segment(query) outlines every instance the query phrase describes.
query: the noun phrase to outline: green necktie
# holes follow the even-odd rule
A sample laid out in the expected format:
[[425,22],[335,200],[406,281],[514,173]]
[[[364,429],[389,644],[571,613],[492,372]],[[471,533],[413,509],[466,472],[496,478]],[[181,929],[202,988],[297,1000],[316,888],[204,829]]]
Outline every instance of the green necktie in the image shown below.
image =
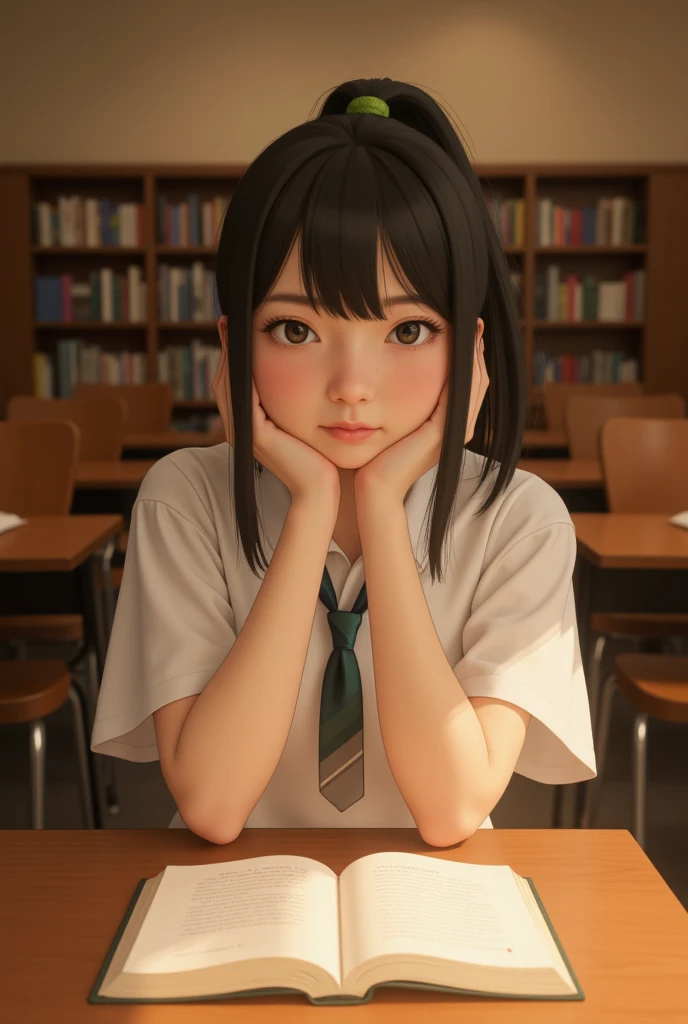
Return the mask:
[[319,778],[320,792],[342,812],[364,796],[363,716],[362,686],[354,645],[363,614],[367,609],[366,587],[364,583],[351,611],[338,611],[336,595],[328,571],[325,566],[319,596],[328,609],[328,622],[332,636],[334,649],[330,655],[324,673],[321,696],[319,738]]

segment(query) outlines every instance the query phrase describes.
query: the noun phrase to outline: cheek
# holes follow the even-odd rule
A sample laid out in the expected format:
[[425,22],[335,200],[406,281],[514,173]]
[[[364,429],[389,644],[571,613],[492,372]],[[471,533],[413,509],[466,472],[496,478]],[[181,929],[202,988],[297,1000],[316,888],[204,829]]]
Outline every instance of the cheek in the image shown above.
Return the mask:
[[408,422],[420,423],[431,415],[436,405],[447,375],[448,367],[443,360],[427,360],[419,355],[408,355],[390,376],[390,399],[394,400],[389,408],[397,408],[399,417]]
[[297,369],[295,360],[283,357],[277,352],[277,359],[269,352],[258,352],[254,351],[253,373],[262,405],[268,417],[284,427],[297,416],[299,411],[307,408],[308,399],[312,399],[315,383],[308,371],[303,365]]

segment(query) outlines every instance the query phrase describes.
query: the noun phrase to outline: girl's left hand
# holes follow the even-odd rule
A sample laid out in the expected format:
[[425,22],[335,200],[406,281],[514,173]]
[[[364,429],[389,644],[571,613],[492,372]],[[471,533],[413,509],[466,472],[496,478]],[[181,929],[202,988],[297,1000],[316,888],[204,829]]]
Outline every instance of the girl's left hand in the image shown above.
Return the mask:
[[[354,485],[357,496],[372,492],[383,492],[394,500],[403,501],[413,483],[439,461],[445,424],[449,385],[449,376],[441,392],[435,409],[427,421],[414,431],[386,449],[355,473]],[[489,383],[484,360],[484,343],[481,338],[478,358],[473,360],[473,373],[469,415],[464,443],[468,442],[473,436],[476,420]]]

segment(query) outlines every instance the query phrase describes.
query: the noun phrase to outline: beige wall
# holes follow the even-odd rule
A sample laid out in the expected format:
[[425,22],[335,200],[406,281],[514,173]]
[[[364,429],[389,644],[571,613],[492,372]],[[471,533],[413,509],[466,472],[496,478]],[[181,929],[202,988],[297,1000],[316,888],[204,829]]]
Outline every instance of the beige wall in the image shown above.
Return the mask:
[[307,118],[321,97],[346,78],[387,76],[419,84],[449,105],[458,119],[469,156],[476,163],[545,161],[688,162],[688,0],[401,0],[257,0],[241,4],[230,0],[109,0],[0,0],[0,160],[12,162],[247,162],[274,137]]

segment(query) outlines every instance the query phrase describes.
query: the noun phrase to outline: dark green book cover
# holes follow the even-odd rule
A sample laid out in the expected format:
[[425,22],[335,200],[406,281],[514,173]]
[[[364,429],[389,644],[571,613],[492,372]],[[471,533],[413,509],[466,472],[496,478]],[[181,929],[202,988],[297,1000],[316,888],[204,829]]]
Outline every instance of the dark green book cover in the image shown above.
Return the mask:
[[284,994],[292,996],[300,995],[314,1005],[357,1005],[370,1002],[376,989],[386,987],[416,989],[464,995],[476,995],[491,999],[517,999],[529,1001],[578,1001],[586,999],[581,986],[531,878],[525,877],[575,986],[576,994],[535,996],[511,993],[496,993],[403,981],[389,981],[372,986],[363,997],[345,996],[313,999],[308,994],[294,988],[264,988],[225,993],[218,993],[206,996],[143,998],[102,997],[98,992],[111,961],[147,879],[141,879],[138,883],[129,905],[98,974],[88,999],[88,1003],[173,1003],[215,1001],[233,998],[243,998]]

